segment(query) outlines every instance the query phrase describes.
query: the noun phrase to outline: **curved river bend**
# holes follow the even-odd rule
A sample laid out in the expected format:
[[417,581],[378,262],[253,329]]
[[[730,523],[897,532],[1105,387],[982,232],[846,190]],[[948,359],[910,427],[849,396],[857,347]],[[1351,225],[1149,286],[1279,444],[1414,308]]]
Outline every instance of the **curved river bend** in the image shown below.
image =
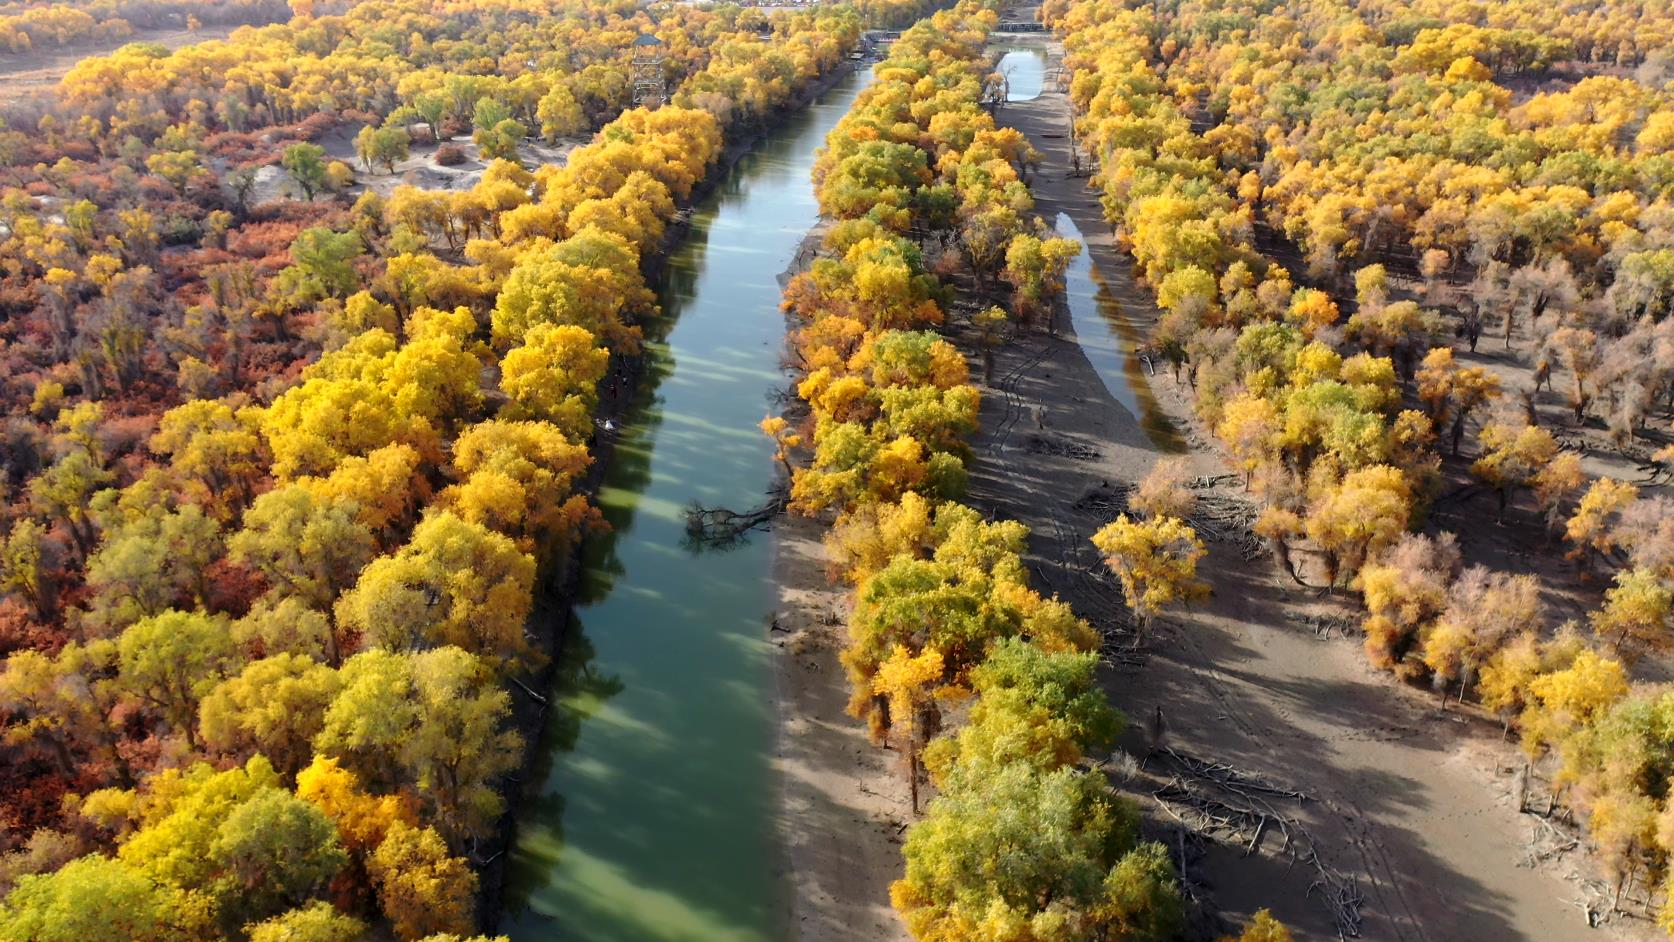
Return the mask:
[[683,548],[685,507],[691,502],[742,509],[761,503],[774,477],[771,442],[754,427],[774,407],[769,392],[783,385],[779,274],[819,215],[809,179],[815,151],[870,78],[863,70],[849,76],[761,143],[697,209],[689,235],[670,259],[661,294],[662,316],[647,328],[647,369],[598,500],[614,531],[587,544],[583,588],[575,608],[537,769],[541,790],[522,807],[500,929],[517,941],[657,942],[771,939],[777,937],[781,880],[774,834],[776,790],[771,765],[773,691],[766,622],[773,605],[769,538],[759,535],[733,551],[694,553]]

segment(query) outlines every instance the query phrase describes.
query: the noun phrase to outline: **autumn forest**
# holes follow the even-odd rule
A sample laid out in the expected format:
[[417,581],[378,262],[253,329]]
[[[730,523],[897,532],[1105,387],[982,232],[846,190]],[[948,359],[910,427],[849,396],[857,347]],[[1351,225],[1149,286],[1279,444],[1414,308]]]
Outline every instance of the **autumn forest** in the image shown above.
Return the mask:
[[0,942],[506,942],[541,939],[1061,942],[1666,938],[1674,932],[1674,10],[1643,0],[827,0],[762,4],[612,0],[16,0],[0,11]]

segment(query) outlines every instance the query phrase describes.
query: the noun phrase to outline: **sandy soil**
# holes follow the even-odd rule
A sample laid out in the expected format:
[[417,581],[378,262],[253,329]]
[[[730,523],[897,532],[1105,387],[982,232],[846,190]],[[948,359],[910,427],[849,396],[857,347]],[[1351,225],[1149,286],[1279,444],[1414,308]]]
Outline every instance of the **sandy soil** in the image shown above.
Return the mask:
[[[1215,542],[1201,570],[1216,588],[1212,600],[1153,631],[1139,659],[1120,652],[1106,678],[1111,700],[1149,728],[1124,744],[1136,755],[1163,744],[1185,759],[1156,754],[1121,782],[1148,808],[1154,835],[1169,840],[1198,896],[1235,919],[1262,905],[1270,907],[1304,939],[1331,939],[1355,927],[1364,938],[1397,940],[1566,939],[1583,935],[1580,880],[1593,872],[1577,853],[1536,864],[1528,849],[1538,819],[1519,814],[1513,794],[1521,760],[1499,740],[1498,726],[1455,710],[1438,713],[1434,700],[1371,671],[1356,644],[1306,626],[1305,618],[1349,615],[1352,608],[1293,588],[1270,558],[1247,560],[1241,543]],[[993,515],[1017,518],[1031,526],[1031,562],[1042,588],[1058,592],[1096,623],[1127,640],[1118,590],[1100,570],[1086,537],[1116,513],[1119,484],[1140,478],[1157,458],[1137,421],[1109,395],[1062,320],[1056,337],[1037,334],[1015,340],[997,355],[984,402],[971,499]],[[1027,133],[1046,158],[1032,185],[1043,217],[1066,212],[1087,236],[1094,263],[1132,318],[1148,325],[1155,312],[1112,243],[1093,194],[1068,174],[1068,102],[1051,90],[1033,102],[1008,104],[999,118]],[[1154,796],[1171,783],[1190,782],[1200,797],[1252,812],[1248,827],[1221,831],[1219,840],[1189,838],[1173,821],[1192,812],[1179,801]],[[1195,471],[1219,475],[1227,468],[1186,413],[1183,390],[1162,378],[1156,392],[1187,434]],[[1188,773],[1191,758],[1230,763],[1248,776],[1222,788]],[[1621,918],[1589,938],[1634,938],[1646,925]],[[1228,506],[1240,498],[1233,486],[1215,495]]]
[[778,524],[775,533],[775,576],[781,588],[774,640],[780,721],[774,765],[782,780],[782,832],[788,877],[786,938],[803,942],[884,942],[907,939],[905,928],[889,904],[888,885],[901,872],[901,837],[911,817],[907,787],[893,754],[871,744],[862,725],[845,713],[849,687],[838,658],[847,606],[846,591],[827,584],[822,522],[794,517]]

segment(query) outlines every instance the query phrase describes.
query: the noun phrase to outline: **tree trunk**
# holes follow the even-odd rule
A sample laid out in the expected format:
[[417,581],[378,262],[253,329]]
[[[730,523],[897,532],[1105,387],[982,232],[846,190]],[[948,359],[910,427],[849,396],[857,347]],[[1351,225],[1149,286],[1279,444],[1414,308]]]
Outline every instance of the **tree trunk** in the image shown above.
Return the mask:
[[915,743],[908,742],[908,759],[909,781],[912,811],[916,816],[920,810],[919,775],[919,758]]

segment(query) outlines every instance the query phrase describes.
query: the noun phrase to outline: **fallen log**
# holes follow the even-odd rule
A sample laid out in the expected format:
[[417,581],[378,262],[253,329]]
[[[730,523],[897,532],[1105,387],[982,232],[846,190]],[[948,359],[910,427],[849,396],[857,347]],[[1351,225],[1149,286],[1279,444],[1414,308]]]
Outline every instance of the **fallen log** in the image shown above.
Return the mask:
[[705,508],[694,499],[686,510],[686,526],[688,542],[695,546],[708,547],[723,547],[737,543],[753,530],[764,527],[783,512],[788,505],[788,492],[782,487],[776,487],[764,504],[740,513],[724,507]]

